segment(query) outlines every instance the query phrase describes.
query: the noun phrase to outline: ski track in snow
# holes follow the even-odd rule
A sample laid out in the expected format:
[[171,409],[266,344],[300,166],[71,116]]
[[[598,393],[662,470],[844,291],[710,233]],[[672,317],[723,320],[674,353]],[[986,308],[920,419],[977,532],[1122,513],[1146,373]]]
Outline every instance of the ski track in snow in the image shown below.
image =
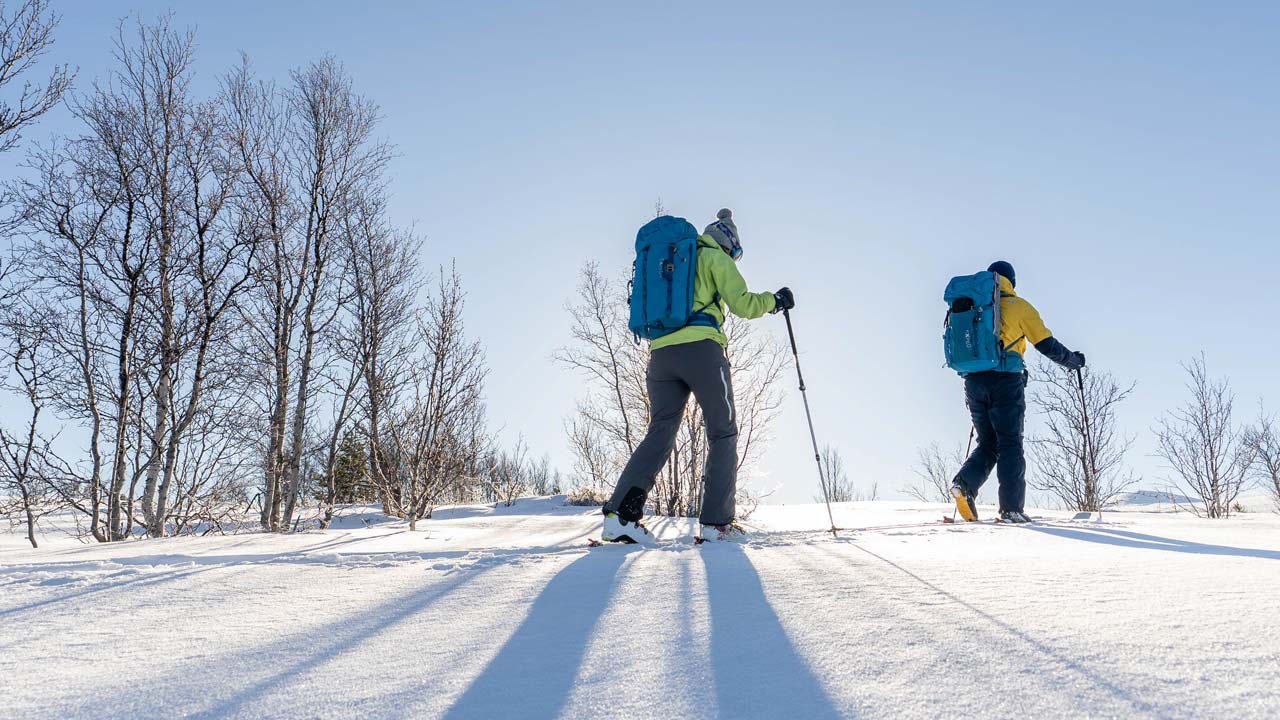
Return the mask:
[[887,503],[837,505],[839,524],[865,528],[829,536],[821,506],[761,507],[747,545],[692,545],[690,521],[660,519],[652,524],[664,544],[651,550],[617,545],[585,550],[585,539],[598,531],[598,512],[537,499],[498,510],[483,506],[442,510],[416,533],[387,522],[285,536],[254,534],[85,546],[50,537],[42,550],[23,549],[19,535],[0,535],[0,718],[185,717],[664,718],[1203,717],[1270,718],[1280,716],[1280,517],[1255,515],[1224,522],[1150,513],[1109,513],[1103,522],[1070,522],[1053,514],[1034,526],[949,526],[936,522],[942,507]]

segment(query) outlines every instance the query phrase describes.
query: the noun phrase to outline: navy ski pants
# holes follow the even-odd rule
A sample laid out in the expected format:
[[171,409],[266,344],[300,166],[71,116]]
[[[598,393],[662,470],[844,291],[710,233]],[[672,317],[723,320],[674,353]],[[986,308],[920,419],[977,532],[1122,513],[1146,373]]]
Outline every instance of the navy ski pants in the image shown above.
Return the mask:
[[993,469],[997,469],[999,485],[999,506],[1001,511],[1024,511],[1026,488],[1023,440],[1026,405],[1025,398],[1027,374],[991,371],[969,375],[965,379],[965,396],[977,437],[977,446],[962,467],[956,479],[975,497]]

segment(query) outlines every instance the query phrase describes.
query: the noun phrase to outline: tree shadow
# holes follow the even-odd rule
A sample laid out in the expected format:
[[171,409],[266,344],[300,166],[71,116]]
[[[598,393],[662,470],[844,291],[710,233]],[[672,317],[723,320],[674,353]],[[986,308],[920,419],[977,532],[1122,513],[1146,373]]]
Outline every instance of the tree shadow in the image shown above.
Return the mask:
[[[480,567],[474,570],[431,585],[419,591],[407,602],[401,597],[362,613],[363,617],[343,619],[318,630],[306,632],[304,637],[291,636],[255,651],[259,657],[270,657],[285,653],[296,654],[300,647],[306,653],[294,662],[273,665],[271,670],[261,674],[261,679],[209,708],[189,715],[194,718],[219,718],[233,715],[252,706],[258,699],[269,696],[282,686],[306,677],[308,673],[427,608],[492,568]],[[227,662],[229,658],[221,657],[217,662]]]
[[725,718],[803,718],[810,720],[845,717],[834,706],[828,694],[790,640],[765,595],[759,576],[742,548],[726,545],[701,548],[699,553],[705,568],[711,624],[711,663],[715,680],[717,716]]
[[[314,562],[333,563],[329,556],[313,557],[313,553],[361,541],[361,537],[349,539],[345,536],[289,552],[257,555],[166,554],[135,557],[131,556],[110,558],[106,561],[128,568],[137,567],[174,567],[168,569],[122,579],[110,576],[95,579],[92,586],[55,596],[0,610],[0,618],[86,597],[95,594],[124,589],[132,591],[142,587],[170,582],[208,571],[236,566],[282,563]],[[13,566],[3,569],[6,575],[20,576],[24,573],[47,572],[72,572],[85,566],[85,561],[36,563]],[[430,556],[419,559],[434,559]]]
[[[556,718],[563,710],[570,696],[593,631],[610,602],[620,569],[632,551],[621,547],[587,552],[555,575],[538,596],[525,619],[481,673],[447,712],[445,718],[455,720],[510,717]],[[635,638],[622,637],[615,639],[621,643],[632,642]]]
[[1280,551],[1209,544],[1164,537],[1110,528],[1069,528],[1031,524],[1023,527],[1038,532],[1064,538],[1124,547],[1182,553],[1280,560]]
[[[67,593],[0,610],[0,618],[87,597],[99,593],[124,589],[132,591],[145,586],[156,585],[181,579],[218,568],[216,566],[186,567],[121,579],[114,579],[110,576],[95,580],[93,585]],[[1,649],[8,646],[0,646]]]

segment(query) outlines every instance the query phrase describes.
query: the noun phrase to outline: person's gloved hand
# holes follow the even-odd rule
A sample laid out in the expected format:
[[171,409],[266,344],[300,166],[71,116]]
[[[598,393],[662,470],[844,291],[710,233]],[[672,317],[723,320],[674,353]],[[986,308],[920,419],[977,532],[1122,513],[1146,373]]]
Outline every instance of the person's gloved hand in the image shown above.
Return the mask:
[[774,293],[775,301],[774,313],[795,308],[795,300],[792,292],[788,287],[784,287]]
[[1082,368],[1086,365],[1086,357],[1082,352],[1076,351],[1071,354],[1066,364],[1069,369],[1074,370],[1078,370]]

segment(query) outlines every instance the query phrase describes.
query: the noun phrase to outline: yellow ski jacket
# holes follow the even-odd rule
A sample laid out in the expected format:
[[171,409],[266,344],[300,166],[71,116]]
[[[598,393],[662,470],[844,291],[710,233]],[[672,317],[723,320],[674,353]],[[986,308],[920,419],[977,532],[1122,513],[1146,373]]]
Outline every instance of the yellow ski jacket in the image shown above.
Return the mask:
[[1017,296],[1013,286],[1007,278],[997,275],[1002,297],[1001,302],[1001,341],[1007,352],[1012,352],[1024,357],[1028,340],[1034,346],[1053,335],[1045,325],[1038,311],[1026,300]]

